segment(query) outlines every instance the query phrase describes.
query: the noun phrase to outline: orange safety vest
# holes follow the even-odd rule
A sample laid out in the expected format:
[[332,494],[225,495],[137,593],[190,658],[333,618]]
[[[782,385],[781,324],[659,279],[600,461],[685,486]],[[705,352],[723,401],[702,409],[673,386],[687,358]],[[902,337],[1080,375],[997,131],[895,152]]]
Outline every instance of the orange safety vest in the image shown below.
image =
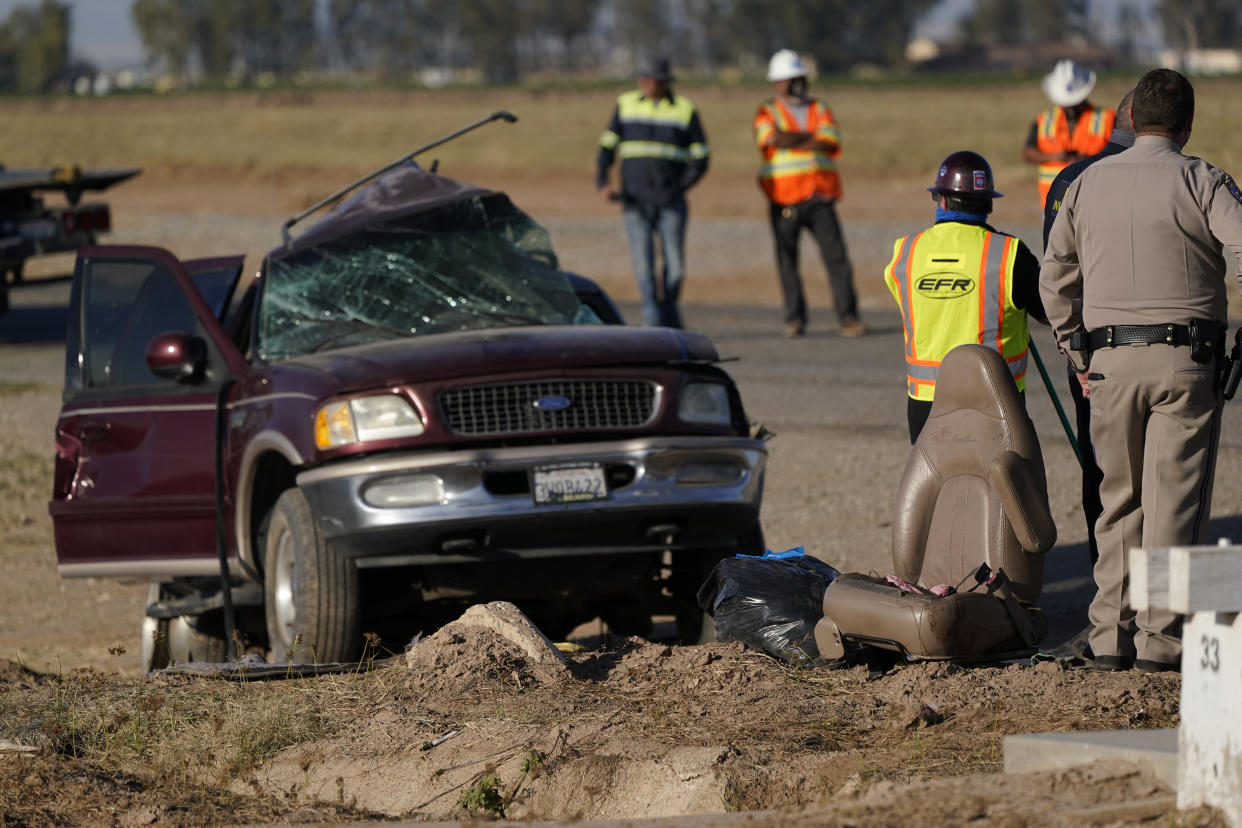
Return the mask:
[[[841,154],[840,133],[831,110],[819,99],[808,100],[804,123],[799,121],[780,98],[763,102],[754,118],[753,125],[756,143],[763,157],[759,175],[760,184],[770,200],[778,204],[797,204],[818,195],[830,199],[839,199],[843,194],[835,161]],[[769,145],[768,140],[776,130],[787,132],[812,132],[817,139],[835,145],[832,151],[783,149]]]
[[[1036,124],[1037,150],[1047,154],[1075,152],[1084,157],[1093,155],[1103,150],[1113,129],[1116,115],[1115,110],[1090,107],[1081,113],[1071,133],[1064,109],[1059,106],[1042,111],[1039,115]],[[1067,166],[1070,162],[1056,161],[1039,165],[1039,203],[1042,210],[1053,182],[1059,172]]]
[[957,222],[942,222],[921,233],[896,240],[892,259],[884,271],[885,282],[902,311],[908,391],[911,399],[932,401],[941,362],[953,348],[963,344],[982,344],[1002,354],[1020,391],[1025,389],[1029,336],[1026,311],[1016,307],[1013,300],[1013,271],[1020,242],[1014,237],[976,225]]

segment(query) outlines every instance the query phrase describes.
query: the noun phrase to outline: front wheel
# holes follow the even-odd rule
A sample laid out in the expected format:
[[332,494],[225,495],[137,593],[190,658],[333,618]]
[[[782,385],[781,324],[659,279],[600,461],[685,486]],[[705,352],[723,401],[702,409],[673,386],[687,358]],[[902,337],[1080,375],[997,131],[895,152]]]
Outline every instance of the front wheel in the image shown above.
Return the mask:
[[672,555],[671,592],[679,607],[676,614],[678,636],[681,643],[690,645],[711,643],[717,640],[714,620],[711,615],[703,611],[698,602],[698,592],[718,563],[736,554],[759,556],[764,553],[765,546],[761,528],[757,525],[738,538],[736,549],[724,552],[697,552],[681,551]]
[[282,494],[269,515],[264,540],[265,606],[270,662],[298,661],[320,663],[350,661],[359,651],[360,591],[358,573],[353,561],[334,551],[320,534],[311,509],[300,489],[292,488]]
[[728,553],[706,552],[679,552],[673,554],[672,563],[671,590],[678,607],[675,618],[679,642],[684,645],[693,645],[710,643],[716,640],[714,621],[698,604],[697,596],[699,589],[718,562],[729,556]]

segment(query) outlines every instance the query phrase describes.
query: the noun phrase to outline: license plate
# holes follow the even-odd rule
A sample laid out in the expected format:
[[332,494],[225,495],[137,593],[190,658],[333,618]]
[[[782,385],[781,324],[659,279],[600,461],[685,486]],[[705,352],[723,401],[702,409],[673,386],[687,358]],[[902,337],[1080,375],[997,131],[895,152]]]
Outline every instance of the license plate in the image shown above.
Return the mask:
[[533,470],[532,491],[534,502],[538,504],[554,504],[602,500],[607,499],[608,495],[604,470],[599,463],[568,466],[551,466],[537,467]]

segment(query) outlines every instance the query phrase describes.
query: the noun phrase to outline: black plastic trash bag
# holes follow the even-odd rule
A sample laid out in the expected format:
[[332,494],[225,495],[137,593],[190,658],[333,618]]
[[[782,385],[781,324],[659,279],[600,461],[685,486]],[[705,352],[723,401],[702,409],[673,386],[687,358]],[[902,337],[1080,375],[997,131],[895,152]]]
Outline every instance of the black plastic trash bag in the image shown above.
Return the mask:
[[723,641],[739,641],[787,662],[822,662],[813,635],[814,626],[823,615],[823,598],[828,585],[840,575],[835,568],[811,556],[805,555],[801,546],[781,553],[768,552],[763,557],[739,556],[720,561],[700,588],[697,597],[700,607],[714,618],[717,639]]

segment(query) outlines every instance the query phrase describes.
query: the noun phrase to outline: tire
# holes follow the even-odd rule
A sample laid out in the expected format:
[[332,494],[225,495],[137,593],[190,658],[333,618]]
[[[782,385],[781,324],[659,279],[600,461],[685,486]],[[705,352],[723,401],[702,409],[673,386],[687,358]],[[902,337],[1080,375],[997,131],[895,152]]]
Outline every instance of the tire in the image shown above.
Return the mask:
[[333,551],[317,530],[313,513],[300,489],[292,488],[282,494],[269,514],[264,540],[265,613],[269,647],[269,661],[276,663],[295,662],[325,663],[351,661],[360,652],[360,594],[358,573],[353,561]]
[[729,557],[729,553],[704,552],[690,553],[675,553],[672,561],[671,592],[678,605],[675,617],[679,642],[684,645],[694,645],[710,643],[716,641],[714,620],[699,607],[697,597],[699,588],[720,560]]
[[[211,623],[216,619],[211,616],[181,616],[170,619],[157,619],[144,615],[142,626],[141,657],[144,674],[169,666],[197,662],[220,663],[226,661],[227,643],[222,635],[221,624]],[[174,597],[160,584],[151,584],[148,594],[148,604]]]
[[650,638],[653,628],[653,618],[649,608],[637,602],[613,602],[613,606],[601,613],[601,618],[613,634],[625,638],[631,637]]
[[710,643],[717,640],[713,618],[701,609],[698,603],[698,591],[718,562],[735,554],[760,555],[764,553],[765,545],[760,527],[756,526],[738,539],[738,548],[725,552],[675,553],[672,559],[671,591],[680,606],[675,616],[678,636],[682,644],[693,645]]

